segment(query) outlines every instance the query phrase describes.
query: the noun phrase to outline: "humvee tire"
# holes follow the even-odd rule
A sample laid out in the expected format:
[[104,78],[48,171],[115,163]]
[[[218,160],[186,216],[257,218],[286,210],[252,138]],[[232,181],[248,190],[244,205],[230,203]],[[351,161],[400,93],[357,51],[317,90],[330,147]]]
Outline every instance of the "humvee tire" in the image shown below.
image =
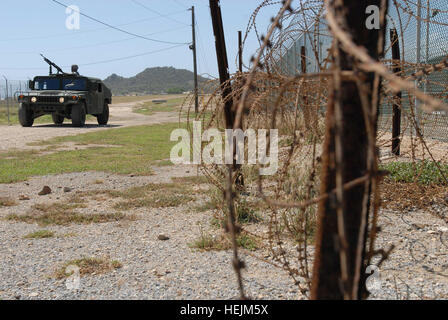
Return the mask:
[[59,125],[61,125],[64,121],[65,117],[62,115],[56,114],[58,113],[52,113],[52,119],[54,123],[54,124]]
[[103,111],[101,114],[97,115],[97,120],[99,125],[107,125],[109,118],[109,107],[107,102],[104,103]]
[[34,121],[33,113],[32,111],[28,109],[27,105],[21,104],[20,105],[18,115],[19,121],[23,128],[24,127],[30,127],[33,125]]
[[72,125],[76,127],[82,127],[85,125],[86,115],[86,111],[84,103],[80,103],[73,105],[71,112]]

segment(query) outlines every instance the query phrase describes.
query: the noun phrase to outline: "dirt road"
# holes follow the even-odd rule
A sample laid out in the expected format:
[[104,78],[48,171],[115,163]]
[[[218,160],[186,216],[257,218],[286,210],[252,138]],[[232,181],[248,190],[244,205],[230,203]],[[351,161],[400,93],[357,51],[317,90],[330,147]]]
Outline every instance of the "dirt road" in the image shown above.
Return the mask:
[[114,128],[153,124],[170,122],[174,122],[178,121],[178,113],[162,112],[149,116],[132,112],[133,108],[138,104],[151,100],[141,100],[143,101],[115,104],[110,105],[110,120],[108,126],[99,126],[95,119],[86,122],[86,126],[82,128],[76,128],[71,126],[70,120],[66,119],[64,125],[60,126],[52,124],[37,124],[30,128],[24,128],[19,125],[9,126],[0,126],[0,151],[5,151],[11,149],[30,149],[34,147],[27,145],[30,143],[45,140],[55,137],[61,136],[74,135],[101,130],[106,130]]

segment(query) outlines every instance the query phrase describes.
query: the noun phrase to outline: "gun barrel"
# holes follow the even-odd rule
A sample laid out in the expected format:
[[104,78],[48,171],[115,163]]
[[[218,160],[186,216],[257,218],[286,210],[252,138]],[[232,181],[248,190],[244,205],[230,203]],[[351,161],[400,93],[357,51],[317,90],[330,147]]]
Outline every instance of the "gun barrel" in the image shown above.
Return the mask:
[[64,74],[63,70],[53,62],[47,58],[42,54],[40,54],[43,58],[46,63],[55,68],[56,68],[56,70],[60,73]]

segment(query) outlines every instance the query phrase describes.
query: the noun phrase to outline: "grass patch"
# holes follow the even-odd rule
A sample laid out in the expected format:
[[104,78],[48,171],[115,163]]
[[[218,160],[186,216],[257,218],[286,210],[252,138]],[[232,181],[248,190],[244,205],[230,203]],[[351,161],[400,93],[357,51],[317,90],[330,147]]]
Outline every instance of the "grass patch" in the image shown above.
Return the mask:
[[120,210],[127,210],[135,208],[143,208],[141,207],[152,208],[177,207],[188,203],[196,199],[194,196],[202,192],[198,190],[192,190],[190,186],[187,182],[182,183],[172,183],[150,184],[139,187],[135,187],[121,191],[109,190],[101,191],[112,197],[125,199],[115,204],[114,208]]
[[[448,165],[439,162],[437,164],[431,161],[425,160],[426,161],[414,162],[392,162],[382,165],[381,169],[389,171],[390,174],[385,178],[394,182],[409,183],[415,182],[422,185],[447,185],[443,175],[448,178]],[[441,170],[437,167],[440,166]]]
[[17,204],[17,202],[15,200],[8,197],[0,197],[0,207],[9,207],[16,206]]
[[209,180],[204,176],[188,176],[186,177],[173,177],[172,180],[174,183],[189,184],[208,184],[209,182]]
[[[207,233],[204,229],[202,225],[200,225],[200,237],[188,246],[191,248],[198,249],[204,251],[215,251],[228,250],[232,248],[232,244],[230,239],[228,235],[221,234],[217,236]],[[241,233],[237,238],[237,246],[252,251],[253,251],[259,248],[258,242],[255,238],[251,236],[246,233]]]
[[237,239],[237,242],[238,246],[250,251],[254,251],[259,248],[257,240],[253,237],[247,234],[242,233]]
[[55,277],[58,279],[63,279],[71,276],[74,272],[67,272],[68,266],[75,266],[79,268],[79,272],[80,276],[90,275],[97,274],[103,274],[118,269],[122,267],[122,263],[118,261],[114,260],[112,261],[106,258],[80,258],[82,259],[77,259],[66,262],[64,265],[55,272]]
[[35,144],[42,146],[60,145],[69,142],[79,143],[84,145],[93,144],[109,145],[112,147],[97,147],[81,150],[62,151],[38,156],[32,152],[25,151],[19,154],[15,154],[16,159],[9,159],[7,155],[0,153],[0,183],[11,183],[25,180],[32,176],[39,176],[75,172],[98,171],[119,174],[152,175],[151,165],[161,160],[169,159],[171,148],[178,142],[170,142],[170,135],[173,129],[179,128],[179,123],[148,126],[142,126],[107,130],[66,137],[59,137]]
[[75,211],[75,209],[85,207],[85,205],[79,204],[54,203],[52,204],[39,204],[33,205],[30,211],[25,214],[10,214],[5,218],[8,220],[29,223],[36,223],[41,226],[56,225],[85,224],[111,222],[129,219],[130,220],[135,220],[134,216],[126,215],[122,213],[113,213],[107,214],[103,213],[87,214],[83,214]]
[[38,239],[51,238],[55,236],[55,234],[53,231],[45,230],[38,230],[40,231],[33,232],[28,234],[23,237],[25,239]]
[[169,99],[185,97],[184,95],[146,95],[142,96],[113,96],[112,99],[113,104],[122,103],[129,103],[138,102],[146,100],[161,99]]
[[137,113],[147,115],[152,115],[158,112],[175,112],[179,110],[177,106],[181,106],[185,98],[181,97],[179,98],[166,99],[167,101],[163,103],[145,102],[141,104],[134,109],[134,112]]
[[243,224],[253,223],[257,223],[261,221],[262,220],[260,216],[248,203],[245,199],[239,199],[235,204],[236,208],[237,218],[238,223]]

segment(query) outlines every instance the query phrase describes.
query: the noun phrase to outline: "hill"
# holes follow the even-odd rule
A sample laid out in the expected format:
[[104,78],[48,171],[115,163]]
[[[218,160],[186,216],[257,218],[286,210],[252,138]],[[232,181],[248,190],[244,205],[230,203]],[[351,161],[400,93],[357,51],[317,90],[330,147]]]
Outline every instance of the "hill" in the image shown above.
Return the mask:
[[[173,93],[181,93],[185,91],[192,91],[194,87],[194,75],[191,71],[183,69],[178,69],[171,67],[156,67],[147,69],[133,77],[127,78],[114,74],[105,79],[104,82],[112,91],[114,95],[139,94],[150,94]],[[209,80],[199,76],[199,85]]]

